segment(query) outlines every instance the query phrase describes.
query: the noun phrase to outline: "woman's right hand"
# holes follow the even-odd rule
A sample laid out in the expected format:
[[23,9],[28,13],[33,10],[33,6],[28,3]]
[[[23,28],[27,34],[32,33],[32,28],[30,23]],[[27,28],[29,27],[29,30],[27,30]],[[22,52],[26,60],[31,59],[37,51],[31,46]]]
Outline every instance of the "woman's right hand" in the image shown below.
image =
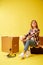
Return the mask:
[[23,41],[24,41],[25,37],[26,36],[20,36],[20,40]]

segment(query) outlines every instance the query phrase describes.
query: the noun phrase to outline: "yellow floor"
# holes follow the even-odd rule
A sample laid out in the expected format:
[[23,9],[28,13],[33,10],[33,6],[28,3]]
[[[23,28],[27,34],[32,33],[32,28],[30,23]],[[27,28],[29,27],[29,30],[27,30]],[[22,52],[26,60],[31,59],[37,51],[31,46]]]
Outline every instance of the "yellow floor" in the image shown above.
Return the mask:
[[0,65],[43,65],[43,54],[38,54],[40,55],[33,54],[29,57],[24,59],[19,58],[19,54],[22,52],[23,48],[23,46],[24,45],[20,44],[20,48],[18,49],[20,49],[19,53],[18,52],[15,58],[7,58],[6,54],[7,56],[7,53],[0,51]]
[[43,55],[32,55],[28,58],[23,59],[19,58],[19,57],[18,53],[17,56],[14,58],[7,58],[6,55],[8,54],[1,52],[0,53],[0,65],[10,65],[8,64],[13,65],[43,65]]

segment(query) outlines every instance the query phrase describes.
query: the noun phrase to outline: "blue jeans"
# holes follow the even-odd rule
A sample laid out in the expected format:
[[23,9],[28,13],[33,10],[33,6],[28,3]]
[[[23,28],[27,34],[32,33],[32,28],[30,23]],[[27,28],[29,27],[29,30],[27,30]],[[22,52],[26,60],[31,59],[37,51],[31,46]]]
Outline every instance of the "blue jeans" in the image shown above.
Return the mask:
[[35,47],[36,45],[35,41],[31,40],[27,40],[24,44],[24,50],[27,51],[29,46]]

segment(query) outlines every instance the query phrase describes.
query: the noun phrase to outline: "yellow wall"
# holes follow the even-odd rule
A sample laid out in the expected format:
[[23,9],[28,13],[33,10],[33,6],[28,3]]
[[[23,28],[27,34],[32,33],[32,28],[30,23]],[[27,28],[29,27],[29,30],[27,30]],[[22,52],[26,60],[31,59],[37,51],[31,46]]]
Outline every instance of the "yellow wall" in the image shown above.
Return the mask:
[[40,36],[43,36],[43,0],[0,0],[0,36],[4,35],[8,35],[11,36],[9,35],[13,36],[11,35],[18,36],[23,35],[27,33],[30,27],[30,24],[32,19],[36,19],[37,20],[41,33],[40,31]]
[[36,19],[38,21],[39,27],[41,31],[40,35],[43,35],[43,28],[42,30],[43,24],[43,0],[35,0],[37,1],[33,0],[28,0],[24,1],[20,0],[22,1],[17,0],[13,1],[14,0],[10,1],[9,0],[7,1],[2,1],[4,0],[0,1],[0,35],[18,35],[16,36],[20,35],[24,35],[23,34],[27,33],[30,27],[30,23],[32,19]]

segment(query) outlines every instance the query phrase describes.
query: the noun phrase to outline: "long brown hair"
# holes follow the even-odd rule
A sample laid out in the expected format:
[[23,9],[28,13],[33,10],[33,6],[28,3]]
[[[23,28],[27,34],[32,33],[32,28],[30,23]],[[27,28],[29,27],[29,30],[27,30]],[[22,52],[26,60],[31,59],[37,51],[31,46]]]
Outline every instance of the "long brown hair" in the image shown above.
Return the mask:
[[33,30],[32,22],[33,24],[33,21],[36,23],[36,28],[38,28],[38,25],[36,20],[34,20],[32,20],[31,23],[31,27]]

